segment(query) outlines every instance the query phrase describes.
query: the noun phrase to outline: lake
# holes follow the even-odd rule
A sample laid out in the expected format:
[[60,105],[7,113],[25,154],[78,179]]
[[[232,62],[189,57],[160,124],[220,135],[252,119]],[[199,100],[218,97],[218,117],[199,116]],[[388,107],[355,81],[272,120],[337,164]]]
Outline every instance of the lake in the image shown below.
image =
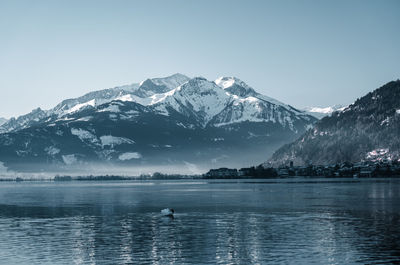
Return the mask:
[[[0,264],[209,264],[358,264],[395,263],[400,261],[400,181],[396,179],[338,179],[280,180],[171,181],[43,182],[0,182]],[[174,219],[160,216],[160,210],[167,207],[175,208],[176,214]]]

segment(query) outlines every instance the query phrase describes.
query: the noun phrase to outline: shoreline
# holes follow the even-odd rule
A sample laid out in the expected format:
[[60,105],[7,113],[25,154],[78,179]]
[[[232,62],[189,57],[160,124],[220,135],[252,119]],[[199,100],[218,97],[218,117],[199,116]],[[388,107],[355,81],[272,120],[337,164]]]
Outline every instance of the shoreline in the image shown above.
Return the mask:
[[385,176],[356,178],[346,177],[331,177],[297,176],[299,177],[277,178],[218,178],[214,179],[202,178],[180,178],[158,179],[144,179],[132,177],[106,178],[88,178],[82,177],[67,179],[43,178],[14,178],[0,179],[0,185],[3,183],[30,183],[40,182],[59,183],[108,182],[138,182],[136,183],[145,182],[162,182],[162,181],[182,183],[199,182],[210,184],[291,184],[306,183],[310,184],[325,183],[327,184],[332,183],[351,183],[374,182],[383,182],[400,181],[400,176]]

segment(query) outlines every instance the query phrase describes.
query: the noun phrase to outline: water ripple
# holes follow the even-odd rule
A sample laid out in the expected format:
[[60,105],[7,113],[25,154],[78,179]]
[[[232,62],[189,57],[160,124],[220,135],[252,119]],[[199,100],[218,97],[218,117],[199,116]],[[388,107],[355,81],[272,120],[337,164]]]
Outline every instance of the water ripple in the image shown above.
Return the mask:
[[[326,184],[318,186],[305,183],[282,185],[264,183],[250,184],[246,183],[192,184],[157,183],[153,185],[136,185],[121,183],[113,183],[109,186],[105,183],[82,187],[69,184],[65,186],[55,184],[11,186],[0,187],[0,263],[9,264],[230,264],[352,264],[393,263],[400,261],[400,198],[398,183],[330,183],[331,187],[326,189]],[[178,209],[174,219],[160,216],[159,209],[170,206]]]

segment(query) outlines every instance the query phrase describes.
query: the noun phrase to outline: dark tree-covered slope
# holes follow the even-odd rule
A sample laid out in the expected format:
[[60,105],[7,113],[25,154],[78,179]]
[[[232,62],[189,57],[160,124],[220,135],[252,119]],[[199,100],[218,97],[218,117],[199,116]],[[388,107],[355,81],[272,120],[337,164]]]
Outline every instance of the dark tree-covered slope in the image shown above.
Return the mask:
[[310,163],[315,164],[331,164],[345,162],[357,162],[365,160],[379,160],[384,159],[395,160],[399,160],[400,142],[400,80],[390,82],[359,99],[342,111],[334,112],[332,116],[324,118],[317,122],[314,128],[309,130],[294,142],[286,145],[277,150],[265,164],[271,165],[279,165],[286,164],[293,160],[295,165],[302,165]]

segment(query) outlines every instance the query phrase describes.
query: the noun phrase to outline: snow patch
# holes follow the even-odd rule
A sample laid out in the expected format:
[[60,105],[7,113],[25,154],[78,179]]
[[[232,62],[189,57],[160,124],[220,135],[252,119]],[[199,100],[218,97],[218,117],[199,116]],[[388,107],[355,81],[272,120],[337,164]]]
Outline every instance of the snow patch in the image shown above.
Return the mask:
[[334,110],[334,108],[330,107],[323,108],[317,107],[313,107],[309,109],[309,112],[314,112],[326,114],[332,113]]
[[225,89],[232,86],[235,83],[235,79],[233,78],[228,78],[220,77],[216,79],[215,82],[217,85]]
[[136,152],[126,152],[128,153],[124,153],[120,155],[119,154],[119,159],[123,161],[128,160],[136,159],[140,159],[142,157],[140,153]]
[[136,143],[132,140],[127,138],[120,137],[116,137],[111,135],[103,135],[105,136],[101,136],[100,139],[102,147],[106,146],[110,146],[113,147],[114,145],[127,144],[132,144]]
[[75,123],[77,121],[82,121],[86,122],[91,120],[93,117],[91,116],[87,116],[85,117],[80,118],[76,120],[75,119]]
[[388,117],[380,123],[381,126],[386,125],[388,125],[390,121],[390,118]]
[[139,115],[139,112],[134,110],[129,110],[131,111],[127,111],[126,114],[133,115]]
[[79,104],[76,105],[67,111],[66,113],[72,113],[77,111],[81,109],[82,108],[89,106],[90,106],[94,107],[96,102],[95,103],[95,99],[94,99],[92,100],[91,100],[87,102]]
[[111,150],[110,149],[106,150],[96,151],[96,155],[97,154],[99,158],[109,160],[111,160],[111,154],[115,153],[115,150]]
[[127,94],[117,98],[115,99],[124,102],[134,102],[144,106],[146,106],[150,104],[152,100],[151,97],[143,98],[131,94]]
[[71,134],[72,134],[78,137],[83,142],[87,140],[93,143],[96,143],[98,140],[96,136],[90,132],[82,129],[71,128]]
[[52,156],[57,154],[60,153],[60,149],[57,148],[53,146],[51,146],[44,149],[44,150],[47,154]]
[[64,117],[64,118],[57,119],[55,122],[64,121],[71,121],[75,119],[73,118]]
[[244,101],[246,101],[254,103],[260,100],[254,97],[251,96],[243,99],[239,99],[243,102]]
[[71,165],[77,163],[78,160],[77,159],[75,155],[73,154],[69,154],[71,155],[62,155],[63,162],[67,165]]
[[319,119],[323,118],[323,117],[331,115],[333,112],[338,111],[340,112],[347,108],[345,105],[344,107],[341,105],[333,105],[335,106],[323,107],[307,107],[303,109],[304,111],[313,116]]
[[24,156],[28,154],[29,152],[25,150],[17,150],[16,153],[18,156]]
[[110,112],[119,113],[120,111],[119,106],[117,105],[109,105],[109,106],[103,109],[99,110],[99,112]]

